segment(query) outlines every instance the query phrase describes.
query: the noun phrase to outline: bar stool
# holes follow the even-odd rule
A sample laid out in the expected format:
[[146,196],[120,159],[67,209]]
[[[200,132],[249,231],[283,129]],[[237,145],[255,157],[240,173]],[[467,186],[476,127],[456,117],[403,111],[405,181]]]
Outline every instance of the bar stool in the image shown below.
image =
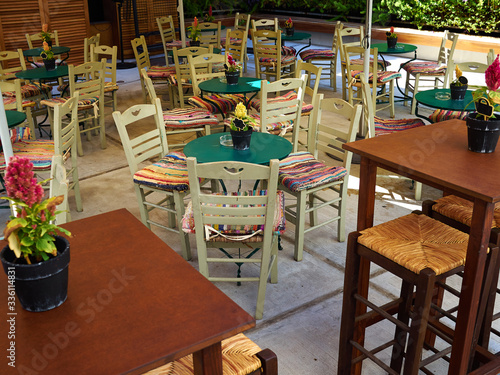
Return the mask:
[[[368,358],[390,374],[400,374],[404,364],[404,374],[417,374],[420,367],[425,365],[420,362],[429,316],[435,281],[443,279],[461,271],[465,262],[468,242],[467,234],[429,217],[413,213],[361,231],[350,233],[348,240],[345,272],[344,293],[339,350],[338,375],[349,374],[358,363]],[[360,294],[370,280],[359,280],[360,268],[364,260],[374,263],[402,279],[402,284],[399,298],[382,306],[377,306]],[[364,346],[365,327],[386,319],[397,326],[393,339],[370,350]],[[375,355],[392,346],[391,363],[387,364]],[[372,310],[364,314],[365,306]],[[393,316],[392,312],[397,312],[397,318]]]

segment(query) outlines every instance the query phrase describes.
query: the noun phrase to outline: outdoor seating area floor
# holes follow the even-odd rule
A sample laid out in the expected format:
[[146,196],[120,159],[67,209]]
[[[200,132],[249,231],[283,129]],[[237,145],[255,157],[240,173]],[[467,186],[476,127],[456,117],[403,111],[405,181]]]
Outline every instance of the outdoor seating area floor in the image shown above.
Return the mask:
[[[257,322],[256,326],[246,334],[262,348],[270,348],[278,355],[279,373],[287,375],[302,374],[312,375],[335,374],[337,370],[338,342],[341,316],[346,244],[337,242],[337,228],[335,224],[328,225],[305,235],[304,255],[303,261],[297,263],[293,258],[294,225],[287,223],[287,228],[282,238],[283,250],[279,251],[278,284],[268,284],[263,319]],[[98,137],[94,135],[91,140],[82,139],[85,156],[78,158],[83,212],[76,212],[73,192],[69,194],[72,221],[120,208],[126,208],[140,219],[138,206],[129,169],[117,130],[111,116],[111,108],[106,108],[106,132],[108,144],[105,150],[100,149]],[[421,201],[415,201],[411,181],[380,171],[381,175],[377,180],[375,223],[381,223],[406,214],[421,207]],[[122,111],[141,102],[142,97],[137,68],[118,71],[118,80],[122,81],[118,94],[118,110]],[[257,290],[257,283],[244,283],[240,286],[222,282],[216,284],[219,288],[248,312],[254,315]],[[376,300],[383,301],[399,294],[399,282],[393,275],[376,267],[372,267],[371,290]],[[359,165],[352,165],[349,186],[349,196],[347,202],[347,215],[346,234],[356,229]],[[180,253],[180,243],[177,235],[154,227],[154,232],[171,247]],[[368,338],[372,335],[389,338],[394,333],[391,325],[381,328],[369,329]],[[441,196],[441,192],[424,185],[422,199],[435,199]],[[340,96],[340,89],[335,94],[325,79],[320,86],[320,92],[328,96]],[[409,108],[397,102],[396,118],[409,117]],[[193,255],[192,266],[198,268],[195,237],[191,235],[190,239]],[[366,361],[363,373],[373,375],[383,373]],[[436,374],[447,374],[447,365],[442,361],[434,370]],[[244,265],[242,273],[255,273],[256,267]],[[323,154],[320,159],[333,165],[339,163]],[[491,345],[500,351],[500,339],[493,337]],[[254,75],[252,56],[250,55],[248,76]],[[3,224],[7,218],[8,210],[2,210],[0,219]],[[137,249],[139,256],[147,256],[146,249]],[[387,113],[381,113],[382,117],[389,117]],[[397,58],[393,66],[399,66]],[[337,87],[341,87],[339,75]],[[165,106],[169,101],[163,100]]]

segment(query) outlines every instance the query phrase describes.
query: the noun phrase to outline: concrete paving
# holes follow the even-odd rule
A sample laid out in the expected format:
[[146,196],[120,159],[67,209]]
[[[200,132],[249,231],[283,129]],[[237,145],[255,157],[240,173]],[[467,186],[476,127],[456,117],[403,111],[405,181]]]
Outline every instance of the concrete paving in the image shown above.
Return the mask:
[[[254,329],[248,331],[247,335],[263,348],[270,348],[278,355],[280,374],[308,374],[312,375],[335,374],[337,370],[338,342],[340,326],[346,244],[337,242],[337,230],[335,224],[323,227],[305,236],[304,257],[302,262],[293,261],[294,226],[287,222],[287,229],[282,239],[283,249],[279,254],[279,283],[268,285],[263,319],[259,321]],[[100,150],[98,137],[94,136],[90,141],[83,140],[85,156],[78,158],[84,212],[76,212],[73,192],[69,198],[72,219],[76,220],[124,207],[140,218],[132,180],[120,139],[111,116],[111,109],[106,110],[106,133],[109,146],[104,150]],[[385,173],[377,181],[377,192],[375,223],[381,223],[406,214],[421,207],[421,201],[415,201],[410,181]],[[118,109],[122,111],[142,101],[138,72],[136,68],[118,71],[119,88],[118,95]],[[373,296],[379,301],[399,295],[399,282],[394,276],[373,266],[371,283]],[[254,313],[257,289],[254,283],[244,283],[241,287],[228,283],[216,283],[219,288],[250,313]],[[359,165],[353,165],[350,178],[346,229],[347,233],[355,230],[357,211]],[[180,254],[180,245],[177,235],[156,228],[152,231]],[[369,330],[369,336],[377,341],[392,335],[392,327],[383,325]],[[440,196],[440,192],[424,185],[422,199],[434,199]],[[333,92],[325,79],[319,89],[327,96],[341,97],[340,92]],[[408,108],[397,103],[396,118],[410,117]],[[368,363],[364,366],[364,374],[378,374],[383,372]],[[196,242],[193,236],[191,242],[194,258],[190,263],[197,269]],[[389,57],[395,70],[405,57]],[[434,369],[436,374],[446,374],[446,363],[442,363]],[[253,55],[250,55],[248,76],[254,76]],[[324,154],[324,161],[334,166],[337,162]],[[339,89],[341,84],[339,73],[337,79]],[[388,118],[388,112],[379,116]],[[167,107],[168,99],[162,102]],[[500,345],[492,340],[492,345]]]

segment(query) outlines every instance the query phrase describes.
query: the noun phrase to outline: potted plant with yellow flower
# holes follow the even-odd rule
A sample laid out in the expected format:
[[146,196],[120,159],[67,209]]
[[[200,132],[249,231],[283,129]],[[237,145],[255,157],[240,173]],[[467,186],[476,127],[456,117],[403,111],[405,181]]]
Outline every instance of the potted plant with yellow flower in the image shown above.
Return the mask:
[[486,87],[479,88],[473,92],[473,100],[475,104],[476,112],[469,112],[466,118],[466,122],[468,130],[468,148],[472,151],[482,153],[489,153],[494,152],[500,135],[500,67],[499,54],[493,62],[486,70],[485,75]]
[[58,213],[55,207],[63,202],[64,196],[53,197],[43,200],[44,192],[33,173],[33,164],[26,158],[12,156],[6,169],[5,178],[5,187],[8,197],[4,198],[12,202],[15,216],[11,216],[4,230],[4,238],[8,241],[8,245],[0,252],[0,258],[5,272],[9,279],[9,285],[15,286],[15,292],[23,308],[29,311],[44,311],[52,309],[63,303],[67,299],[68,267],[70,258],[69,243],[63,236],[53,236],[57,233],[71,234],[68,231],[54,224],[55,217]]
[[226,81],[228,85],[234,85],[238,83],[238,81],[240,74],[241,67],[232,56],[228,54],[227,59],[227,64],[224,64],[225,69]]
[[43,44],[43,50],[40,55],[40,57],[42,57],[46,70],[49,71],[55,70],[55,61],[54,54],[51,47],[50,47],[46,41],[44,41]]
[[233,148],[237,150],[248,150],[250,147],[251,137],[253,130],[253,123],[252,119],[247,115],[247,111],[245,105],[241,102],[236,106],[235,113],[235,117],[231,120],[230,125],[230,133],[232,138],[233,144]]
[[396,47],[398,38],[397,35],[394,30],[394,27],[391,26],[389,31],[386,32],[387,40],[387,45],[389,49],[393,49]]
[[199,38],[201,34],[201,30],[200,30],[197,17],[194,17],[194,20],[191,26],[188,27],[188,31],[190,31],[190,35],[189,36],[191,40],[190,42],[190,46],[200,46],[200,42]]
[[288,18],[288,20],[286,20],[284,26],[285,28],[285,32],[287,36],[293,36],[294,34],[294,26],[293,22],[291,18]]
[[455,68],[455,73],[456,79],[450,83],[450,89],[451,99],[454,100],[464,100],[466,92],[468,88],[468,79],[462,75],[462,72],[458,65]]

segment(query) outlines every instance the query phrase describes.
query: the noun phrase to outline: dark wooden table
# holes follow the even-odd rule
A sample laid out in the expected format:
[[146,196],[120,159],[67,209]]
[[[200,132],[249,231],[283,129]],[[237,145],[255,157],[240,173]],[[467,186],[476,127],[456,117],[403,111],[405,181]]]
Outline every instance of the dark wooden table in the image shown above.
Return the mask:
[[[494,206],[500,199],[500,179],[497,174],[500,169],[500,152],[482,154],[468,151],[465,121],[451,120],[388,135],[345,144],[345,149],[361,155],[360,178],[357,231],[373,226],[376,177],[378,167],[391,171],[450,193],[466,197],[474,202],[472,221],[460,301],[449,370],[449,375],[461,375],[466,373],[471,352],[474,326],[476,319]],[[366,294],[369,277],[369,267],[366,262],[360,273],[366,283],[359,292]]]
[[[220,341],[255,326],[255,320],[148,229],[128,211],[121,209],[63,225],[74,234],[70,240],[71,254],[69,273],[68,300],[57,308],[43,313],[24,312],[16,299],[15,315],[7,315],[7,279],[4,273],[0,276],[0,309],[3,321],[0,328],[2,355],[0,374],[30,373],[35,374],[139,374],[194,352],[195,370],[197,374],[222,374],[222,366]],[[16,368],[9,367],[6,355],[10,346],[14,342]],[[8,339],[9,324],[4,322],[11,317],[15,318],[15,338]]]

